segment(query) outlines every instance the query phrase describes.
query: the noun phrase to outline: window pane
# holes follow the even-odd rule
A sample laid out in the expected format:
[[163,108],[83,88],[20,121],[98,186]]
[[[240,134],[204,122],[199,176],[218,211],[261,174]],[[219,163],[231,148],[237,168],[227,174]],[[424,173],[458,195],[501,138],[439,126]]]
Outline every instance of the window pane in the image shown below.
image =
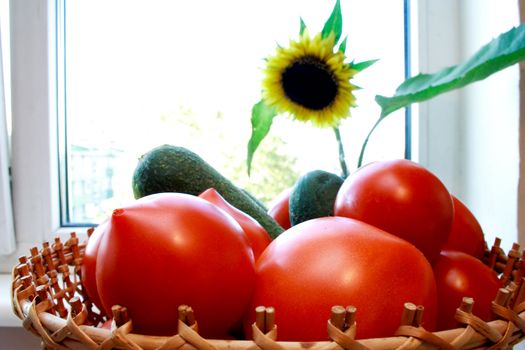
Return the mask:
[[[299,175],[316,168],[340,173],[336,141],[332,129],[320,129],[280,116],[276,117],[270,133],[255,154],[251,178],[246,173],[246,145],[251,133],[251,108],[260,98],[261,69],[267,56],[274,53],[277,45],[287,45],[290,38],[297,38],[300,16],[313,34],[319,32],[332,10],[333,2],[322,0],[275,0],[253,1],[232,0],[164,1],[93,1],[68,1],[65,7],[65,98],[67,165],[65,180],[65,224],[100,222],[111,210],[132,200],[131,179],[138,158],[150,149],[164,143],[183,146],[195,152],[239,186],[245,188],[267,203],[280,191],[292,185]],[[357,75],[353,82],[363,88],[356,93],[358,106],[352,110],[352,118],[343,121],[341,129],[349,169],[354,171],[363,139],[380,114],[374,99],[375,94],[391,94],[404,77],[403,0],[342,1],[343,34],[348,34],[347,56],[358,61],[380,58],[379,62]],[[404,156],[404,115],[402,111],[386,119],[374,134],[366,153],[366,161]]]

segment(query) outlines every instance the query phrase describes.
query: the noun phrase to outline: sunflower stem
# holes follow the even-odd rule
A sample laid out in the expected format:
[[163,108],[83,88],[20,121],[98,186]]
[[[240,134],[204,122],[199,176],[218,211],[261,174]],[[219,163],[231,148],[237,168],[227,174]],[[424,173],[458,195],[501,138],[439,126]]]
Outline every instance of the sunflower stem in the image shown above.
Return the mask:
[[334,127],[335,136],[338,143],[339,156],[339,160],[342,172],[342,176],[343,178],[347,178],[349,174],[345,158],[344,149],[340,133],[339,127]]
[[371,135],[375,129],[379,124],[383,118],[380,117],[373,126],[370,130],[364,141],[359,155],[357,167],[360,168],[362,165],[365,150],[367,146],[369,139]]

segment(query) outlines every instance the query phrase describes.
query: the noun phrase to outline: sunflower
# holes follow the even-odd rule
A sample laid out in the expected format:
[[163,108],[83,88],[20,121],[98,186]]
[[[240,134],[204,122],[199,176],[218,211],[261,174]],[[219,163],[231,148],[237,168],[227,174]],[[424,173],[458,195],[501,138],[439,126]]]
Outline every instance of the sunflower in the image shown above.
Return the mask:
[[279,46],[275,55],[267,58],[262,85],[262,96],[260,101],[253,106],[251,119],[252,133],[248,143],[247,169],[250,174],[252,160],[256,149],[269,132],[274,118],[277,114],[285,113],[302,122],[310,122],[315,126],[333,128],[338,145],[340,163],[343,177],[348,175],[339,127],[341,120],[349,117],[351,108],[356,106],[356,99],[352,92],[358,88],[350,82],[354,75],[373,64],[377,60],[345,63],[346,38],[339,43],[342,33],[342,18],[339,0],[336,0],[335,5],[321,32],[311,39],[302,18],[298,41],[291,40],[288,48]]
[[296,119],[304,122],[311,121],[315,126],[324,127],[337,127],[341,120],[350,116],[350,108],[355,106],[355,98],[352,92],[358,88],[349,82],[358,71],[349,64],[344,64],[345,57],[342,51],[334,52],[335,36],[333,32],[324,39],[320,33],[311,39],[305,30],[300,36],[299,42],[291,40],[288,48],[278,47],[276,54],[268,58],[262,83],[264,99],[269,106],[273,106],[279,113],[287,113]]

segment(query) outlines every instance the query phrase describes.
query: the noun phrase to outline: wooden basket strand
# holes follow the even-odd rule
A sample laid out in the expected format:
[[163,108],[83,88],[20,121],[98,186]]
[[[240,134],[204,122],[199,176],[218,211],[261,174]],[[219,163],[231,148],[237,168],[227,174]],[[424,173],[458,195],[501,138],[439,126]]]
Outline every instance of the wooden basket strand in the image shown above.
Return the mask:
[[506,255],[500,247],[501,239],[497,238],[491,249],[486,252],[484,262],[496,271],[505,285],[494,298],[492,310],[497,319],[490,322],[485,322],[472,313],[473,299],[465,298],[455,313],[459,328],[436,332],[430,332],[424,329],[421,323],[424,308],[406,302],[399,328],[392,337],[356,340],[355,307],[333,306],[327,325],[327,340],[315,342],[279,341],[274,308],[261,306],[257,308],[252,340],[233,340],[205,339],[198,332],[198,323],[191,307],[183,305],[179,307],[178,333],[171,336],[150,336],[133,333],[133,322],[129,318],[125,307],[116,305],[112,308],[113,316],[110,329],[101,326],[109,318],[98,310],[89,299],[81,282],[81,268],[86,242],[81,242],[73,232],[65,244],[57,237],[52,245],[44,243],[41,249],[35,247],[30,250],[30,255],[21,257],[12,272],[11,294],[13,311],[22,321],[23,326],[41,339],[43,349],[105,350],[110,349],[141,350],[416,350],[436,349],[453,350],[468,350],[472,349],[505,350],[525,339],[525,256],[516,243]]

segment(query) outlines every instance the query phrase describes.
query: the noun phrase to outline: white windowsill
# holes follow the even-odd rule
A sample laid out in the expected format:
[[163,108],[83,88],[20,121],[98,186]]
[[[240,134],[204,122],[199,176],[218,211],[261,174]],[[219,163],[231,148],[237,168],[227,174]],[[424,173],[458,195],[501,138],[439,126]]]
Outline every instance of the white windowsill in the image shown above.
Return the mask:
[[14,313],[12,309],[12,305],[10,293],[11,287],[11,274],[0,274],[0,327],[22,327],[22,321]]

